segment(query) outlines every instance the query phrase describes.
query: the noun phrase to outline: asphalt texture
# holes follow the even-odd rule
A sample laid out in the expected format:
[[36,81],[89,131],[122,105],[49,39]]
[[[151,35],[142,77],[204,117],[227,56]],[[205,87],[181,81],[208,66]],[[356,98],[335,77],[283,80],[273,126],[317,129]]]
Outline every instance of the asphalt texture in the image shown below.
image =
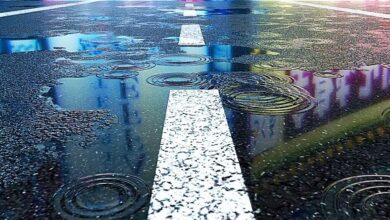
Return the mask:
[[[0,162],[0,219],[67,219],[89,217],[80,207],[96,209],[107,208],[100,200],[119,205],[115,188],[96,188],[95,194],[69,190],[67,196],[76,203],[68,204],[60,198],[63,188],[80,178],[89,177],[99,185],[99,173],[114,173],[114,181],[127,181],[123,174],[141,177],[140,185],[152,186],[164,121],[169,89],[219,89],[256,219],[390,219],[389,198],[390,153],[387,146],[389,141],[390,50],[389,41],[390,23],[388,19],[298,5],[282,1],[193,1],[199,16],[183,17],[184,1],[102,1],[88,4],[0,18]],[[186,24],[200,24],[206,46],[178,47],[181,26]],[[389,2],[372,1],[353,4],[347,1],[324,2],[316,1],[304,1],[314,3],[381,13],[389,13]],[[76,1],[1,1],[0,13]],[[147,219],[148,200],[126,198],[132,202],[127,208],[127,219]],[[107,216],[119,214],[109,209]],[[149,198],[150,191],[144,190],[145,197]]]

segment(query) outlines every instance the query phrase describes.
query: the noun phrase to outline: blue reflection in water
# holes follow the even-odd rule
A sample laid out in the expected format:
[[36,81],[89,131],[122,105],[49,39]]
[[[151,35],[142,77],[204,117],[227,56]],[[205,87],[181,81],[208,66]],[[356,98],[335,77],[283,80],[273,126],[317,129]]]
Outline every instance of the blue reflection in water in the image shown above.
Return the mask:
[[[252,48],[227,45],[211,45],[200,47],[180,47],[180,53],[185,54],[200,55],[212,58],[213,62],[196,65],[186,65],[184,60],[183,65],[173,66],[158,65],[151,70],[141,71],[139,76],[122,80],[102,79],[94,76],[78,79],[61,79],[61,84],[55,87],[54,102],[65,109],[78,110],[110,109],[113,113],[119,117],[119,125],[110,132],[106,132],[101,140],[105,145],[110,144],[119,145],[127,149],[117,151],[125,152],[131,150],[135,152],[143,151],[145,136],[140,133],[137,127],[144,123],[142,112],[137,108],[155,108],[151,105],[166,106],[169,89],[174,87],[160,88],[155,86],[147,85],[146,79],[151,76],[166,73],[184,73],[205,72],[209,73],[218,72],[250,71],[255,72],[265,70],[257,70],[255,66],[232,63],[232,59],[239,56],[252,54],[259,55],[277,55],[277,53]],[[367,86],[376,84],[361,82],[364,75],[367,80],[376,77],[387,90],[388,84],[382,84],[388,81],[389,68],[379,65],[375,65],[366,70],[339,70],[344,77],[331,79],[318,77],[312,72],[297,70],[285,71],[281,74],[292,76],[295,80],[294,84],[301,86],[320,101],[319,105],[310,112],[285,116],[256,115],[233,111],[227,108],[225,109],[231,130],[237,140],[248,143],[248,154],[255,155],[280,144],[285,140],[324,124],[345,114],[346,111],[354,111],[368,106],[377,101],[372,100],[364,103]],[[131,158],[105,151],[105,162],[117,157],[120,163],[135,166],[131,172],[139,173],[147,154],[143,153]],[[356,91],[360,91],[359,95],[355,95],[360,104],[355,106],[344,104],[347,103],[358,103],[344,100],[350,92],[347,88],[351,87],[352,83]],[[325,105],[332,98],[341,103],[333,108],[332,114],[322,114],[325,110],[329,110],[329,105]],[[323,90],[330,91],[332,87],[337,94],[329,96],[329,100],[325,103]],[[141,104],[153,96],[158,98],[148,106]],[[154,111],[154,114],[161,116],[165,114],[165,107]],[[158,54],[166,54],[163,48],[156,47],[152,49]],[[304,77],[311,79],[312,84],[306,85],[302,84]],[[350,81],[352,75],[356,76],[354,80]],[[383,75],[380,81],[377,75]],[[113,142],[121,138],[121,142]],[[303,131],[302,124],[307,129]],[[144,93],[148,93],[147,99]],[[248,133],[244,136],[242,132]]]
[[42,38],[38,37],[26,38],[12,39],[14,38],[0,38],[0,54],[9,53],[7,54],[23,52],[40,51],[65,50],[71,52],[79,52],[84,51],[104,48],[108,48],[112,50],[126,50],[126,45],[138,43],[144,41],[141,39],[137,39],[132,37],[124,36],[116,36],[111,33],[76,33],[67,35]]
[[[173,66],[157,65],[156,67],[142,71],[130,78],[122,79],[110,79],[93,76],[81,78],[64,78],[51,90],[50,94],[55,104],[66,110],[93,110],[106,109],[118,117],[118,123],[106,130],[102,130],[96,142],[84,149],[77,146],[72,146],[66,149],[68,154],[64,160],[68,171],[64,173],[65,179],[69,180],[88,175],[107,172],[126,173],[140,176],[150,183],[152,182],[159,144],[161,131],[170,87],[163,88],[147,84],[146,79],[151,76],[163,73],[173,73],[178,72],[183,73],[206,72],[211,74],[215,72],[249,71],[249,65],[232,64],[232,58],[251,54],[266,55],[270,52],[258,49],[226,45],[213,45],[200,47],[180,47],[180,54],[197,55],[211,57],[214,62],[195,65],[187,65],[185,59],[183,65]],[[123,39],[133,42],[127,38],[121,38],[101,34],[70,41],[66,44],[62,41],[57,41],[63,44],[52,44],[56,45],[65,45],[68,51],[83,50],[90,49],[88,60],[81,60],[84,62],[73,61],[80,64],[98,66],[102,63],[92,59],[91,54],[100,50],[100,46],[105,44],[109,38],[111,43]],[[168,54],[163,48],[156,47],[149,50],[159,54]],[[234,120],[229,116],[228,121]],[[110,64],[116,65],[115,62]]]
[[52,92],[53,102],[58,105],[67,110],[89,110],[108,109],[110,112],[118,117],[118,123],[106,130],[98,136],[98,140],[91,146],[85,149],[75,146],[70,149],[68,157],[68,166],[78,169],[70,169],[68,174],[73,177],[78,176],[84,176],[83,172],[91,173],[114,172],[120,172],[140,175],[146,158],[143,140],[138,131],[143,120],[139,107],[140,94],[138,81],[133,78],[117,80],[104,79],[93,76],[81,78],[62,78]]
[[[189,73],[198,72],[230,72],[239,67],[230,62],[233,57],[254,53],[255,49],[243,47],[236,47],[228,45],[215,45],[202,47],[181,47],[180,52],[184,54],[194,54],[212,57],[216,62],[194,65],[169,66],[159,65],[151,69],[144,70],[130,78],[122,79],[110,79],[93,76],[78,78],[62,78],[57,85],[51,89],[50,93],[53,103],[66,110],[93,110],[106,109],[118,117],[118,123],[111,128],[100,131],[97,141],[85,148],[71,144],[66,148],[67,154],[62,162],[67,171],[63,173],[64,179],[69,180],[92,174],[109,172],[124,173],[140,176],[151,184],[153,180],[154,168],[156,162],[161,132],[170,88],[157,87],[147,83],[146,79],[151,76],[162,73],[173,72]],[[67,48],[92,48],[83,42],[99,39],[95,37],[76,41],[82,43],[72,47],[70,43]],[[167,53],[161,48],[154,48],[159,53]],[[85,60],[87,66],[89,61],[96,64],[95,60]],[[95,51],[100,48],[90,50]]]

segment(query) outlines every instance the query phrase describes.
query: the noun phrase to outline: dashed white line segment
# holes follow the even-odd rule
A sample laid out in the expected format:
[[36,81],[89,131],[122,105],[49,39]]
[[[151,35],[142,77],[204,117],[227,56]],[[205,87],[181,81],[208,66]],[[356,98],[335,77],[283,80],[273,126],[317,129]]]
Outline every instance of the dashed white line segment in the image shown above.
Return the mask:
[[161,143],[148,218],[150,220],[173,219],[181,220],[194,219],[254,219],[251,205],[244,182],[240,167],[220,98],[218,90],[171,90],[168,103]]
[[390,14],[379,13],[366,11],[355,9],[344,8],[317,4],[310,3],[297,1],[291,0],[282,0],[283,2],[295,4],[299,5],[312,7],[331,10],[338,11],[340,11],[350,13],[363,15],[377,17],[390,19]]
[[20,10],[7,12],[0,13],[0,18],[2,17],[6,17],[11,16],[25,14],[30,13],[43,11],[55,9],[68,7],[80,5],[87,4],[100,1],[102,0],[88,0],[86,1],[85,1],[73,3],[62,4],[49,6],[35,8],[29,9]]
[[197,14],[196,10],[183,10],[183,16],[188,17],[196,17],[197,15]]
[[185,3],[185,7],[188,8],[194,8],[194,4],[192,3]]
[[189,25],[182,25],[178,44],[181,46],[201,46],[205,45],[204,39],[202,33],[200,26],[201,25],[195,24],[191,24]]

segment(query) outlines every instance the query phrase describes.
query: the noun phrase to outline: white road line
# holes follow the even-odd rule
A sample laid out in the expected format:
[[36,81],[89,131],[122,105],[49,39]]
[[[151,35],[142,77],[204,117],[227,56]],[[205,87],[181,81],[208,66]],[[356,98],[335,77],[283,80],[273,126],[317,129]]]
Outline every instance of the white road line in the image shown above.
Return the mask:
[[196,10],[183,10],[183,16],[188,17],[196,17],[197,15],[197,14]]
[[29,9],[20,10],[7,12],[0,13],[0,18],[3,17],[5,17],[17,15],[30,13],[49,10],[55,9],[68,7],[80,5],[87,4],[99,1],[102,1],[100,0],[89,0],[85,1],[65,4],[56,5],[41,7]]
[[201,46],[205,45],[204,39],[202,34],[200,26],[197,24],[193,24],[189,25],[182,25],[181,30],[179,41],[179,45],[184,46]]
[[325,9],[339,11],[356,14],[360,14],[362,15],[378,17],[383,18],[390,18],[390,14],[379,13],[366,11],[354,9],[344,8],[330,6],[324,5],[314,4],[310,3],[302,2],[291,0],[282,0],[283,2],[297,4],[299,5],[312,7]]
[[194,4],[192,3],[185,3],[185,7],[188,8],[194,8]]
[[148,218],[150,220],[173,219],[181,220],[194,219],[237,219],[254,219],[250,202],[244,182],[236,153],[220,98],[218,90],[171,90],[168,103],[157,166]]

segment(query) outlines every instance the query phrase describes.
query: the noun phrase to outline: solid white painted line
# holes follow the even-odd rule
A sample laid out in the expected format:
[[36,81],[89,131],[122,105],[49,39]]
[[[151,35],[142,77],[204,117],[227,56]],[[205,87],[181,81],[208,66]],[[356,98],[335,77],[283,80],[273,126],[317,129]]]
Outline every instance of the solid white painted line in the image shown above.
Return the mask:
[[80,5],[87,4],[99,1],[102,1],[100,0],[89,0],[85,1],[65,4],[56,5],[41,7],[29,9],[20,10],[7,12],[0,13],[0,18],[3,17],[5,17],[17,15],[30,13],[49,10],[55,9],[68,7]]
[[339,11],[350,13],[363,15],[370,16],[378,17],[383,18],[390,18],[390,14],[379,13],[366,11],[354,9],[344,8],[330,6],[324,5],[315,4],[311,3],[302,2],[291,0],[281,0],[284,2],[296,4],[304,6],[306,6],[324,9]]
[[254,219],[249,198],[239,164],[218,90],[171,90],[169,98],[161,142],[148,217],[149,220],[173,219],[181,220],[194,219]]
[[194,8],[194,4],[192,3],[185,3],[185,7],[188,8]]
[[182,25],[181,30],[179,41],[179,45],[186,46],[201,46],[205,45],[204,39],[202,34],[200,26],[197,24],[193,24],[189,25]]
[[197,14],[196,10],[183,10],[183,16],[188,17],[196,17],[197,15]]

